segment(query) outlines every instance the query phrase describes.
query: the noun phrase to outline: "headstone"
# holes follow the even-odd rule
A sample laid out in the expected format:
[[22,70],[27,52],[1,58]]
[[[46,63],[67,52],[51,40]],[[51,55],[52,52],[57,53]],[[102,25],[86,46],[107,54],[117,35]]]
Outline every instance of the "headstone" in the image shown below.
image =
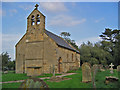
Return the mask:
[[98,65],[96,64],[94,64],[92,68],[93,75],[92,80],[93,84],[93,88],[96,88],[95,81],[95,76],[98,71]]
[[120,72],[120,65],[117,66],[117,71]]
[[96,73],[97,73],[99,66],[96,64],[94,64],[92,68],[92,71]]
[[99,69],[103,69],[103,65],[101,64],[97,65],[99,66]]
[[86,82],[85,83],[93,81],[91,79],[91,65],[90,64],[86,62],[87,63],[83,63],[82,66],[82,82]]
[[113,67],[114,65],[112,63],[108,66],[110,66],[110,73],[113,73]]
[[106,64],[105,69],[108,70],[109,68],[108,64],[107,66]]
[[8,72],[9,71],[4,71],[4,74],[7,74]]
[[119,80],[117,77],[113,76],[106,76],[105,84],[106,83],[107,84],[111,82],[115,82]]
[[[26,90],[26,89],[29,90],[30,89],[31,90],[31,89],[34,90],[34,89],[37,90],[35,89],[41,90],[42,89],[49,90],[48,85],[42,80],[38,78],[30,78],[28,79],[23,82],[22,83],[19,88],[19,90],[23,90],[23,88]],[[27,89],[28,87],[29,89]]]
[[98,68],[100,71],[105,71],[105,69],[104,69],[102,64],[100,64],[99,63]]

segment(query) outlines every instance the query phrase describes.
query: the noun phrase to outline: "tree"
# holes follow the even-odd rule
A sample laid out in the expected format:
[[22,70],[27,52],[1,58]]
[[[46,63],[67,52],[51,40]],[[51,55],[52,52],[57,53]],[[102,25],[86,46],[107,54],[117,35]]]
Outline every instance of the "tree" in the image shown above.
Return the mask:
[[112,57],[112,55],[108,52],[101,48],[100,49],[101,44],[99,43],[94,44],[94,46],[91,42],[87,41],[89,42],[87,44],[83,43],[80,47],[80,51],[81,57],[80,57],[82,62],[89,62],[91,65],[96,64],[100,64],[105,65],[109,63],[113,60]]
[[61,32],[60,36],[61,34],[61,38],[62,36],[64,40],[65,40],[78,50],[78,46],[76,45],[75,40],[72,40],[68,37],[72,35],[68,32]]
[[8,64],[11,59],[9,56],[10,55],[6,52],[7,53],[2,53],[0,56],[1,58],[2,56],[2,70],[5,71],[3,70],[8,69]]
[[68,39],[68,38],[71,34],[68,32],[61,32],[61,34],[60,34],[64,39]]
[[103,34],[99,36],[104,40],[100,43],[102,44],[101,47],[102,48],[107,51],[110,52],[114,60],[113,61],[113,62],[116,66],[120,64],[120,30],[114,29],[116,30],[113,30],[108,28],[104,30],[106,31],[102,33]]

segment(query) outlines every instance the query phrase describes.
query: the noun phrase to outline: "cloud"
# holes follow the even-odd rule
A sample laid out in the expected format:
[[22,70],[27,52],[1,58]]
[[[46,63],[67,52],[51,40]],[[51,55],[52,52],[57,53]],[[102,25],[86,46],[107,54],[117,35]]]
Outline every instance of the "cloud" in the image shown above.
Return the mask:
[[34,7],[31,5],[26,5],[28,4],[24,5],[21,5],[18,7],[24,10],[30,10]]
[[118,2],[120,0],[2,0],[2,2]]
[[48,22],[48,25],[52,25],[55,26],[53,25],[62,26],[66,26],[66,27],[78,25],[83,23],[86,22],[86,19],[84,18],[80,20],[73,18],[75,17],[64,15],[59,15],[57,16],[52,18],[50,22]]
[[23,35],[21,34],[2,34],[2,52],[6,52],[7,51],[9,53],[12,60],[15,59],[15,46],[18,41]]
[[94,23],[98,23],[104,20],[104,18],[101,18],[94,21],[96,22]]
[[69,10],[65,7],[64,3],[60,2],[43,2],[39,4],[41,5],[40,6],[47,10],[48,11],[55,12],[65,11]]
[[16,9],[11,9],[10,11],[9,9],[10,15],[11,16],[12,16],[18,12]]
[[100,37],[88,37],[90,38],[80,39],[82,40],[77,40],[76,43],[79,47],[83,42],[86,43],[89,41],[93,43],[95,43],[102,40],[101,39]]
[[0,9],[0,16],[5,16],[6,14],[6,12],[4,10]]

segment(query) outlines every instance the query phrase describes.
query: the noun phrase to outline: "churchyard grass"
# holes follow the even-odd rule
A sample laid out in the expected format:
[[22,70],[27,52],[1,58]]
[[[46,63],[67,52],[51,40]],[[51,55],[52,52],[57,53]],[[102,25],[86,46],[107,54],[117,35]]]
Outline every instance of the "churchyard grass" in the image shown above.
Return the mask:
[[[97,72],[95,79],[97,81],[95,81],[97,89],[98,88],[118,88],[118,84],[120,84],[120,77],[119,76],[117,71],[115,70],[112,71],[115,73],[111,74],[110,71],[111,70],[107,70],[102,72]],[[118,82],[114,82],[107,84],[104,83],[106,75],[107,76],[114,76],[118,78],[119,78],[119,81]]]
[[[23,73],[24,74],[18,74],[13,72],[15,71],[10,71],[6,74],[2,74],[2,82],[10,81],[14,81],[28,79],[29,77],[27,75]],[[53,75],[51,74],[43,74],[39,76],[36,77],[38,78],[47,77],[51,77]],[[60,74],[54,74],[57,75],[62,75]]]
[[[51,88],[93,88],[92,83],[93,82],[87,83],[82,83],[82,70],[80,69],[76,71],[68,71],[71,72],[78,73],[73,75],[67,76],[64,77],[71,78],[72,78],[72,79],[59,82],[52,82],[48,81],[48,79],[43,80],[48,84],[48,86]],[[96,88],[117,88],[119,83],[120,83],[120,82],[119,82],[115,83],[110,83],[107,85],[104,83],[106,75],[107,76],[114,76],[118,77],[118,73],[115,69],[113,74],[110,73],[110,70],[105,70],[107,71],[97,72],[96,75],[95,80]],[[21,83],[6,83],[8,84],[3,84],[3,88],[18,88],[19,87]],[[120,81],[120,77],[119,76],[119,81]],[[48,75],[49,77],[49,74]]]
[[11,81],[22,80],[30,78],[29,77],[28,78],[26,74],[20,74],[12,73],[8,73],[6,74],[2,74],[2,82]]
[[21,82],[19,83],[4,83],[2,84],[2,88],[19,88],[21,84]]

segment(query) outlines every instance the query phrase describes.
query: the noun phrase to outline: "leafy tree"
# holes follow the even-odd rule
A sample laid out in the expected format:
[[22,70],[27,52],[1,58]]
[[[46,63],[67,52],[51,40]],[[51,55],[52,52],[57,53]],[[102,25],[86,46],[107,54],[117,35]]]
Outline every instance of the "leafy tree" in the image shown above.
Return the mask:
[[108,52],[104,50],[101,48],[100,49],[101,44],[99,43],[94,44],[94,46],[91,42],[87,41],[89,42],[87,44],[83,43],[80,47],[80,51],[81,57],[80,57],[82,62],[89,62],[91,65],[96,64],[101,64],[105,65],[109,63],[113,60],[112,57],[112,55]]
[[9,56],[10,55],[6,52],[7,53],[2,53],[0,56],[1,58],[2,56],[2,69],[3,71],[6,67],[6,70],[8,68],[8,64],[11,59]]
[[15,61],[9,61],[8,65],[8,69],[11,70],[15,70]]
[[100,43],[102,44],[101,47],[103,49],[111,53],[111,54],[113,58],[113,62],[115,65],[119,65],[120,63],[120,30],[114,29],[116,30],[113,30],[108,28],[104,30],[106,31],[102,33],[103,34],[99,36],[104,40]]
[[61,32],[61,34],[60,34],[63,38],[64,39],[74,47],[77,49],[78,49],[78,47],[75,42],[75,40],[71,40],[69,37],[72,35],[68,32]]

